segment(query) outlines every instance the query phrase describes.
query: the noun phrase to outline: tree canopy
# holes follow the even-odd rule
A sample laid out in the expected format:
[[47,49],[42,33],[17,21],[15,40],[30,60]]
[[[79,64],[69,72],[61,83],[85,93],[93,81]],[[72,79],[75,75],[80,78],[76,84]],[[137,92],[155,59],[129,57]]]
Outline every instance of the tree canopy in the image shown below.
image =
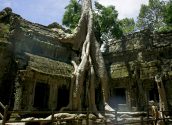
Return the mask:
[[139,14],[137,24],[138,29],[143,29],[147,28],[151,30],[151,31],[158,30],[159,28],[164,26],[164,21],[163,23],[164,17],[164,13],[165,3],[164,1],[156,0],[149,0],[149,1],[148,5],[141,5],[140,13]]
[[135,22],[133,18],[125,18],[121,20],[120,21],[120,25],[124,35],[125,34],[126,34],[134,32],[135,28]]
[[68,6],[66,6],[65,10],[66,10],[63,17],[62,22],[63,26],[64,24],[65,26],[71,28],[69,29],[74,29],[77,25],[81,15],[81,4],[78,3],[77,0],[70,0],[70,2]]
[[[118,13],[115,8],[115,6],[106,6],[106,7],[101,4],[97,2],[95,2],[94,11],[93,9],[94,19],[94,32],[97,39],[100,43],[108,41],[110,39],[119,38],[124,34],[132,33],[136,30],[139,30],[148,29],[152,31],[159,31],[169,29],[170,26],[171,28],[172,22],[172,0],[166,3],[165,1],[157,0],[149,0],[149,1],[148,5],[142,4],[140,10],[136,23],[135,22],[133,18],[125,18],[121,20],[118,19]],[[70,1],[69,5],[65,8],[66,10],[63,17],[63,25],[64,25],[72,30],[76,27],[81,16],[81,3],[77,2],[77,0],[70,0]]]
[[115,8],[115,6],[108,6],[106,7],[97,2],[95,2],[94,20],[95,22],[95,30],[96,32],[100,32],[102,38],[104,34],[110,38],[114,37],[116,38],[120,38],[122,35],[122,30],[120,28],[118,20],[118,13]]
[[172,26],[172,0],[170,0],[167,4],[165,10],[164,19],[167,25],[168,25]]
[[[94,16],[94,29],[96,37],[97,38],[99,42],[101,42],[107,38],[104,38],[105,34],[108,38],[120,38],[122,35],[122,31],[119,25],[119,23],[117,19],[118,15],[118,13],[115,9],[115,6],[108,6],[106,7],[97,2],[95,2],[95,8],[93,12]],[[66,10],[63,17],[63,25],[72,29],[74,29],[77,25],[81,15],[81,4],[79,3],[75,0],[71,0],[68,6],[65,8]]]

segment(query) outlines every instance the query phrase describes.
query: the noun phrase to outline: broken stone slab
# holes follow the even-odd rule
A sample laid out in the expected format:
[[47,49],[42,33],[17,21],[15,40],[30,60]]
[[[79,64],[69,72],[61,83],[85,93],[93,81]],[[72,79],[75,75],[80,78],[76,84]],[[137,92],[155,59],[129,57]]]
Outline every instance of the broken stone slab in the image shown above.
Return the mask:
[[[7,123],[4,125],[26,125],[26,123],[25,122],[22,122],[18,123]],[[1,125],[1,124],[0,123],[0,125]]]

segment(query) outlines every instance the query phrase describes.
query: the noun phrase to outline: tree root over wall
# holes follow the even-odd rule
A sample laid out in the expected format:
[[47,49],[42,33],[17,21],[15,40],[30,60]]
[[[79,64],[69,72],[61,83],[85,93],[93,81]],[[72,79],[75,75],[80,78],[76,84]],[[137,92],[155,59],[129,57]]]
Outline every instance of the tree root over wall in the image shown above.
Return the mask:
[[100,83],[101,87],[102,101],[105,108],[105,103],[107,106],[108,94],[108,79],[107,72],[105,66],[103,57],[100,50],[100,46],[96,39],[93,29],[93,18],[92,5],[91,0],[83,0],[82,3],[82,14],[77,27],[76,28],[73,34],[62,33],[64,34],[57,40],[63,43],[67,43],[72,45],[72,48],[80,53],[79,56],[73,58],[71,62],[73,65],[75,69],[72,75],[69,104],[67,107],[61,109],[61,110],[65,110],[80,111],[87,110],[95,112],[97,112],[97,107],[95,101],[95,85]]

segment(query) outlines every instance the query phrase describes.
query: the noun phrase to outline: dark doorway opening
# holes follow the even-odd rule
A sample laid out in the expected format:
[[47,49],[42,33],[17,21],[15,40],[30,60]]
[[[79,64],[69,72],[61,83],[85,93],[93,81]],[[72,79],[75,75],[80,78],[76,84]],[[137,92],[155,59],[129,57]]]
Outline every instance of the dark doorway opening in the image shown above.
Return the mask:
[[33,106],[38,109],[41,110],[47,110],[48,108],[49,95],[50,89],[49,85],[44,83],[39,82],[37,83],[36,84],[35,90],[34,101],[34,105]]
[[109,103],[112,108],[117,108],[118,106],[118,104],[126,104],[126,89],[124,88],[114,88],[113,90],[112,88],[111,96],[109,100]]
[[67,86],[64,85],[58,88],[58,90],[57,104],[57,110],[59,110],[63,107],[66,107],[68,105],[69,101],[69,88],[68,90]]
[[157,88],[152,88],[149,92],[149,100],[154,100],[155,102],[159,102],[159,96]]

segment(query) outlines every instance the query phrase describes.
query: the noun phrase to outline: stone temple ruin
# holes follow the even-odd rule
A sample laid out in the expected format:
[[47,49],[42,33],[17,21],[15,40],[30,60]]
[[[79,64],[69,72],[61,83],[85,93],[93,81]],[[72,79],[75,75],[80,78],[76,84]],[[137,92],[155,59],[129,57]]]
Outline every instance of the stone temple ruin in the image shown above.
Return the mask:
[[[71,74],[74,69],[70,62],[72,55],[77,53],[71,49],[70,45],[61,43],[57,41],[57,37],[61,35],[59,31],[65,29],[51,26],[45,26],[29,22],[18,15],[13,13],[9,7],[0,12],[0,101],[5,104],[10,105],[11,110],[33,111],[38,110],[55,110],[57,111],[68,104],[70,91],[69,93]],[[147,30],[137,32],[126,36],[119,40],[109,43],[106,52],[103,53],[110,80],[109,84],[110,92],[109,104],[112,108],[117,109],[122,112],[133,111],[144,111],[148,110],[148,105],[149,101],[153,100],[158,103],[160,101],[157,84],[155,78],[157,75],[161,76],[163,85],[165,90],[165,104],[169,111],[172,111],[172,32],[158,33],[153,33]],[[96,103],[99,103],[99,94],[98,92],[99,86],[97,86],[96,99]]]

